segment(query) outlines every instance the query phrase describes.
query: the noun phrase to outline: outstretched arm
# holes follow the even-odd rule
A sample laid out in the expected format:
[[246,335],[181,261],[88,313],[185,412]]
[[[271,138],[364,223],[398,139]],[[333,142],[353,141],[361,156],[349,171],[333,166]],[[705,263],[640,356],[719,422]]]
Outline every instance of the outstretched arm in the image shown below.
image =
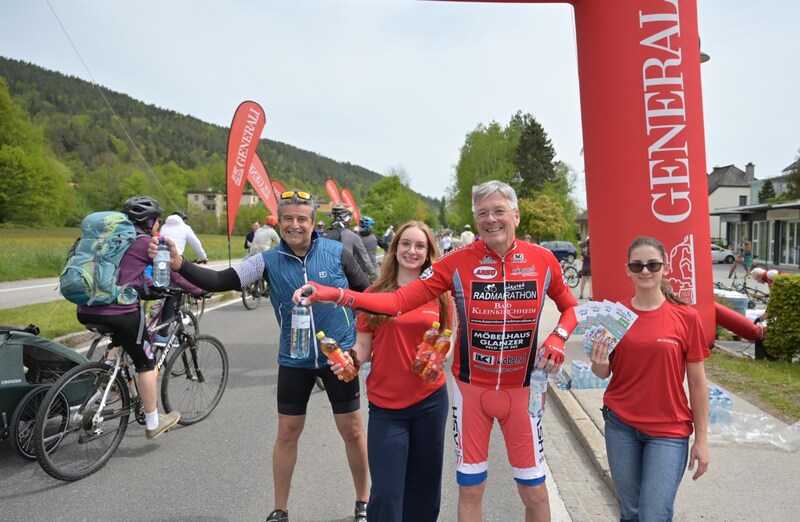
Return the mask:
[[391,293],[362,293],[349,289],[327,287],[314,282],[310,282],[294,292],[293,302],[307,305],[316,302],[330,302],[335,304],[370,313],[396,316],[416,308],[439,296],[439,294],[431,295],[426,286],[425,281],[417,280]]

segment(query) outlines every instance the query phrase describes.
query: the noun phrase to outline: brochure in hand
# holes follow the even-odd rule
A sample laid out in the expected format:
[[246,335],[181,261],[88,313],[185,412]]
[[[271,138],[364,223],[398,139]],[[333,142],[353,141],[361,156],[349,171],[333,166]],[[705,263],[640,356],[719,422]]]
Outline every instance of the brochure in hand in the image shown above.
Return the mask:
[[606,337],[610,339],[608,351],[609,356],[617,344],[624,336],[638,317],[635,313],[620,303],[605,300],[601,302],[590,301],[575,308],[575,312],[578,322],[578,326],[583,333],[582,337],[586,354],[590,355],[594,341],[599,338]]

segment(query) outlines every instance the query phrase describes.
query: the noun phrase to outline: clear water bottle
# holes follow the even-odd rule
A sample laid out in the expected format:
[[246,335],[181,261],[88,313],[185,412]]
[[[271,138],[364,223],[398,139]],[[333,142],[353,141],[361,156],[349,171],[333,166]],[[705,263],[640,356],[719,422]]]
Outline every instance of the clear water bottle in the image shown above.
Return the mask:
[[168,287],[170,283],[170,253],[169,248],[162,238],[159,238],[158,250],[153,260],[153,275],[154,285],[157,287]]
[[553,381],[556,387],[561,390],[569,390],[572,386],[572,379],[570,375],[563,366],[562,366],[559,372],[553,376]]
[[291,322],[291,326],[290,357],[294,359],[304,359],[309,357],[311,344],[311,313],[309,307],[298,304],[292,309]]
[[529,413],[534,417],[542,418],[545,409],[547,389],[547,383],[548,373],[544,370],[534,369],[531,374],[530,384],[529,409]]

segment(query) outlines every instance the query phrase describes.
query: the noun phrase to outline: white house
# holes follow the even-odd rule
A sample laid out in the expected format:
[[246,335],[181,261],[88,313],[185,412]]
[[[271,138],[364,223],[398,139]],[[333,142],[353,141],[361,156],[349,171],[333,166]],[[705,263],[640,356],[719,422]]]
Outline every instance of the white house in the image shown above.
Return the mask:
[[747,163],[745,172],[733,165],[714,168],[708,176],[709,209],[712,214],[710,218],[710,230],[712,239],[724,241],[730,237],[727,228],[729,224],[713,213],[716,209],[744,206],[751,204],[751,185],[754,180],[754,173],[755,167],[753,163]]

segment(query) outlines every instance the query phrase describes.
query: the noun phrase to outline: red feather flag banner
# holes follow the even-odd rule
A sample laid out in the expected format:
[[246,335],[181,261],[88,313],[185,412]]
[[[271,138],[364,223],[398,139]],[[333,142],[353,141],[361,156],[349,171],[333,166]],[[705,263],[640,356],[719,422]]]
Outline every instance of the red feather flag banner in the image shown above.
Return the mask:
[[352,209],[353,219],[356,223],[360,220],[360,216],[356,202],[354,198],[348,189],[342,189],[342,198],[347,205]]
[[277,196],[274,191],[267,171],[257,154],[254,155],[249,168],[247,179],[250,184],[256,191],[261,199],[269,210],[271,214],[277,217]]
[[245,183],[248,177],[248,173],[265,123],[265,115],[261,106],[253,101],[245,101],[238,106],[232,121],[229,134],[227,154],[227,182],[226,186],[227,202],[228,237],[230,239]]
[[271,182],[276,199],[279,199],[281,194],[286,191],[286,189],[283,184],[278,181],[273,181]]
[[332,179],[328,179],[325,185],[327,191],[330,198],[331,205],[341,204],[342,198],[340,197],[338,188],[336,184]]

